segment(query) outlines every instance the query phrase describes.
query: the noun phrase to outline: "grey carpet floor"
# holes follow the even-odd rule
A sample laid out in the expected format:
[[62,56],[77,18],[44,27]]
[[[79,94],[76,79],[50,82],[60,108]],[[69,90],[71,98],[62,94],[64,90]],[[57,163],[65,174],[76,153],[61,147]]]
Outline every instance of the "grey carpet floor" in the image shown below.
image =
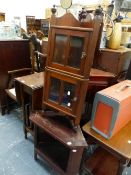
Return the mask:
[[56,173],[47,163],[42,161],[39,157],[37,161],[34,160],[34,149],[33,140],[31,135],[28,135],[27,141],[24,137],[23,128],[23,121],[20,119],[18,111],[14,110],[8,115],[0,116],[0,175],[56,175]]
[[[23,121],[21,120],[19,111],[15,110],[10,113],[10,114],[2,116],[0,114],[0,175],[58,175],[50,166],[39,157],[37,161],[34,160],[34,147],[33,140],[32,136],[28,134],[28,138],[27,141],[24,137],[23,128]],[[123,175],[131,175],[131,168],[126,168],[123,173]]]

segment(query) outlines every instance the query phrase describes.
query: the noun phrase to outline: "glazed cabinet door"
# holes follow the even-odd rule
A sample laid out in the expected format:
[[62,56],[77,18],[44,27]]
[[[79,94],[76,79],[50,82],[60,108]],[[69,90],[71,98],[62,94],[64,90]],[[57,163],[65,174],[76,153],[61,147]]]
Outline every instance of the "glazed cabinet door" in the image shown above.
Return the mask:
[[91,35],[90,35],[92,32],[85,29],[82,31],[77,29],[72,28],[72,30],[68,28],[66,29],[56,28],[52,28],[51,33],[51,40],[49,48],[50,51],[48,57],[49,58],[48,61],[47,66],[51,67],[65,71],[82,76],[84,76],[85,63],[87,65],[86,69],[88,69],[88,57],[87,55],[89,42]]
[[85,95],[83,95],[87,93],[82,93],[87,90],[87,85],[88,81],[82,80],[79,79],[72,76],[51,70],[47,70],[46,68],[45,75],[46,79],[45,80],[46,85],[44,88],[44,101],[43,99],[44,104],[45,104],[58,110],[64,113],[73,117],[77,117],[81,113],[82,107],[84,104]]

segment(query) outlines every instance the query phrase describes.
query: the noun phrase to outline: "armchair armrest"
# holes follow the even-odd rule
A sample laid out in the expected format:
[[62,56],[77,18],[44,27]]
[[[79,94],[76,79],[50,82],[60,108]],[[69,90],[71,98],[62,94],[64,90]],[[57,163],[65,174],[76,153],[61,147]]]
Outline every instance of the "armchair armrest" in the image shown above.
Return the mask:
[[13,86],[14,88],[14,78],[27,75],[33,73],[31,71],[33,70],[30,68],[20,68],[22,69],[11,70],[13,71],[8,71],[8,80],[9,84],[8,85],[8,89],[12,88]]
[[22,72],[23,73],[27,71],[31,72],[31,68],[20,68],[22,69],[11,70],[13,71],[8,71],[8,74],[12,75],[15,74]]

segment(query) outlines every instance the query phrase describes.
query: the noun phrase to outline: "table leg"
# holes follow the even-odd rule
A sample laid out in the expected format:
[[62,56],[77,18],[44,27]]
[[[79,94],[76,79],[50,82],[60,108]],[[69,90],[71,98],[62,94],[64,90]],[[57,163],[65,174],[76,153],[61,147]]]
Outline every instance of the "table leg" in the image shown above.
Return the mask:
[[124,162],[120,160],[119,163],[119,167],[117,173],[117,175],[122,175],[122,174],[124,170],[127,166],[129,163],[129,161]]
[[5,115],[5,107],[1,107],[1,115]]
[[37,160],[37,153],[36,149],[38,142],[38,136],[37,138],[38,134],[38,128],[34,123],[34,159]]
[[26,139],[27,139],[27,135],[26,124],[26,119],[25,112],[25,108],[26,107],[22,106],[23,116],[23,127],[25,138]]

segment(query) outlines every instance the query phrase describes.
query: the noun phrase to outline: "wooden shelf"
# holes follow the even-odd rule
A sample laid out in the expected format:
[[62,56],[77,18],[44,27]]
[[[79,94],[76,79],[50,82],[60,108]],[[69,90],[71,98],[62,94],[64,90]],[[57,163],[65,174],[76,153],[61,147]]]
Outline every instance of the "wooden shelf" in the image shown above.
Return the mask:
[[79,171],[82,156],[84,149],[87,145],[83,135],[79,126],[75,131],[71,124],[69,119],[64,116],[59,115],[61,114],[54,115],[54,112],[48,111],[49,112],[33,113],[31,114],[30,119],[34,124],[34,137],[35,149],[34,158],[37,159],[37,154],[39,154],[44,159],[57,171],[62,175],[76,175]]
[[[63,144],[62,144],[57,140],[52,137],[46,133],[43,133],[44,136],[48,136],[44,138],[42,142],[41,140],[36,147],[36,152],[41,155],[42,153],[42,157],[48,161],[49,163],[52,162],[52,163],[57,165],[58,168],[59,166],[59,170],[60,169],[64,172],[66,172],[67,167],[68,163],[69,156],[70,152],[70,149],[67,147],[63,146]],[[53,145],[53,150],[52,147],[52,143]],[[41,139],[41,136],[40,137]]]

